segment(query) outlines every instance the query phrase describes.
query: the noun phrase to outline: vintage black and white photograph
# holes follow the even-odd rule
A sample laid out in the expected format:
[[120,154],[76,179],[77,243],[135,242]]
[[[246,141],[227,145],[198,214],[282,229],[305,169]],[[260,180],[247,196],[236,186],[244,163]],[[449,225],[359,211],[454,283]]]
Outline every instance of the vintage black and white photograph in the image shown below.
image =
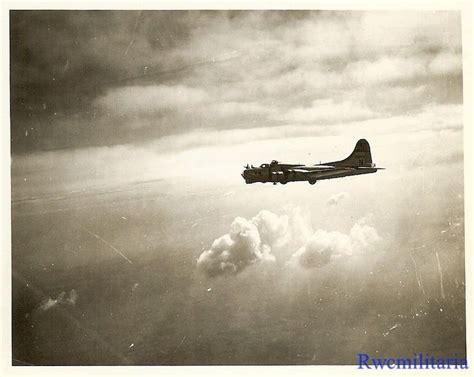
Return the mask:
[[465,210],[462,10],[225,10],[164,10],[10,9],[9,16],[11,234],[11,363],[14,367],[45,366],[183,366],[281,365],[350,366],[354,369],[467,369],[466,341]]

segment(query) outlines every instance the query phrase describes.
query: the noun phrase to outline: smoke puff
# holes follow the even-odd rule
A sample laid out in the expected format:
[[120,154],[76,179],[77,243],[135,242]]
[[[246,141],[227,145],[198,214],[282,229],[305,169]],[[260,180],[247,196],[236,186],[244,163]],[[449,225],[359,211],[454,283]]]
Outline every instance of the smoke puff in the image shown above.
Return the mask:
[[[241,217],[236,217],[233,222],[229,233],[215,240],[210,249],[203,252],[199,257],[197,261],[197,267],[204,272],[210,277],[213,277],[224,274],[237,274],[250,265],[260,261],[274,261],[275,257],[271,253],[271,248],[266,244],[262,243],[259,230],[253,220],[247,220]],[[259,224],[269,225],[263,219],[263,215]],[[265,230],[272,234],[273,227],[269,227]]]
[[329,232],[322,230],[317,230],[296,253],[295,252],[290,260],[297,261],[303,268],[318,268],[327,264],[332,260],[344,256],[350,256],[354,254],[363,254],[375,245],[381,239],[378,234],[375,228],[367,224],[367,218],[362,218],[351,229],[348,235],[335,231]]
[[42,311],[42,312],[47,311],[54,307],[58,305],[72,305],[74,306],[78,298],[78,296],[77,292],[73,289],[69,292],[69,297],[66,298],[66,294],[64,291],[59,294],[56,298],[57,299],[53,299],[50,297],[42,302],[37,309],[37,310]]
[[67,300],[68,303],[72,305],[76,305],[75,304],[78,298],[78,294],[77,294],[76,290],[72,289],[69,294],[69,298]]
[[327,200],[326,204],[329,205],[336,205],[342,200],[348,197],[349,195],[348,193],[344,192],[340,192],[340,193],[333,195]]
[[58,304],[58,299],[52,299],[50,296],[49,298],[42,302],[39,307],[38,309],[42,311],[46,311],[50,309]]

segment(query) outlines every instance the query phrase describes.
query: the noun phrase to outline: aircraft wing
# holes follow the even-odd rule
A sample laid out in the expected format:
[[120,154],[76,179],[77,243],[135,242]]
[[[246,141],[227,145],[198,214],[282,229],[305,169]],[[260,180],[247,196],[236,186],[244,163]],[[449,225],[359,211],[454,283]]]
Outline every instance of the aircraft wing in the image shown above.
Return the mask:
[[314,179],[318,180],[335,178],[339,178],[347,176],[362,174],[367,173],[355,168],[334,168],[332,169],[317,170],[307,171],[300,171],[309,179]]
[[289,172],[294,172],[306,174],[307,173],[318,172],[322,172],[330,170],[334,170],[337,169],[333,166],[323,165],[319,165],[321,166],[300,166],[296,168],[288,169]]
[[286,164],[280,163],[278,164],[281,169],[286,170],[297,168],[300,168],[306,166],[303,164]]
[[341,168],[336,168],[332,170],[320,171],[309,171],[304,174],[310,179],[320,180],[336,178],[340,178],[344,177],[365,174],[374,173],[378,170],[384,168],[355,167],[357,168],[347,167]]

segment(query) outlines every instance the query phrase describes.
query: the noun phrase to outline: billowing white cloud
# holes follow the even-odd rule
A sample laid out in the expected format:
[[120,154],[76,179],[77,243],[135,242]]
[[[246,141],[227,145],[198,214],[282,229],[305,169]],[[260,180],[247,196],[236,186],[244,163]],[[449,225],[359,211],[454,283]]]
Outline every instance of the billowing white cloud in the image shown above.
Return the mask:
[[296,244],[302,244],[310,237],[313,232],[313,230],[311,222],[310,213],[301,209],[300,207],[289,206],[285,208],[289,215],[290,235],[287,237]]
[[349,233],[345,234],[337,231],[327,231],[319,229],[311,236],[306,240],[305,244],[296,251],[289,262],[296,262],[301,266],[305,268],[319,268],[340,257],[349,256],[356,254],[363,254],[371,249],[381,239],[376,229],[368,224],[367,218],[362,218],[354,224]]
[[284,244],[288,240],[289,228],[289,217],[286,215],[279,216],[267,210],[262,210],[251,220],[255,225],[259,231],[262,243],[272,246]]
[[279,216],[267,210],[263,210],[250,220],[239,217],[234,219],[229,233],[216,239],[209,250],[202,252],[197,261],[197,268],[210,277],[228,274],[235,275],[251,265],[263,261],[276,261],[273,251],[285,247],[298,248],[289,260],[290,264],[298,264],[306,268],[315,268],[324,266],[332,260],[343,256],[360,255],[368,251],[381,240],[376,229],[370,225],[370,218],[364,217],[357,221],[350,230],[349,234],[345,234],[338,231],[328,231],[320,229],[313,232],[309,216],[304,216],[300,208],[286,208],[288,214]]
[[262,243],[259,230],[256,224],[251,220],[247,220],[241,217],[236,217],[233,222],[229,233],[216,239],[209,250],[204,251],[199,257],[197,261],[197,267],[209,277],[213,277],[225,274],[237,274],[249,266],[257,262],[264,261],[274,261],[275,257],[272,253],[269,245]]
[[376,229],[370,225],[370,218],[364,217],[355,223],[351,229],[349,234],[352,242],[352,248],[353,252],[358,253],[363,253],[379,241],[382,239],[378,234]]
[[330,262],[331,258],[346,255],[351,255],[352,251],[352,245],[350,237],[337,231],[328,232],[323,230],[317,230],[297,252],[293,254],[292,258],[298,261],[300,265],[306,268],[315,268],[320,267]]
[[241,271],[250,265],[262,261],[274,261],[275,257],[272,252],[272,249],[281,247],[287,244],[296,233],[294,230],[299,215],[295,210],[289,215],[278,215],[268,210],[262,210],[250,220],[240,217],[235,218],[231,225],[231,228],[229,233],[216,239],[213,243],[210,249],[203,252],[199,257],[197,263],[197,267],[211,277],[229,273],[235,274]]

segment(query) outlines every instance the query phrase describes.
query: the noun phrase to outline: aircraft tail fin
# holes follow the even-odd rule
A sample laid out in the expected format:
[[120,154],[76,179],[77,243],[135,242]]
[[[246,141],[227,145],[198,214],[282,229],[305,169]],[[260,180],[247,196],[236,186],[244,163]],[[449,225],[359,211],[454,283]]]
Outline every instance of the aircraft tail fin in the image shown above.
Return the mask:
[[370,148],[368,141],[364,139],[360,139],[357,143],[353,151],[346,159],[332,163],[336,166],[355,167],[371,167],[373,166]]

